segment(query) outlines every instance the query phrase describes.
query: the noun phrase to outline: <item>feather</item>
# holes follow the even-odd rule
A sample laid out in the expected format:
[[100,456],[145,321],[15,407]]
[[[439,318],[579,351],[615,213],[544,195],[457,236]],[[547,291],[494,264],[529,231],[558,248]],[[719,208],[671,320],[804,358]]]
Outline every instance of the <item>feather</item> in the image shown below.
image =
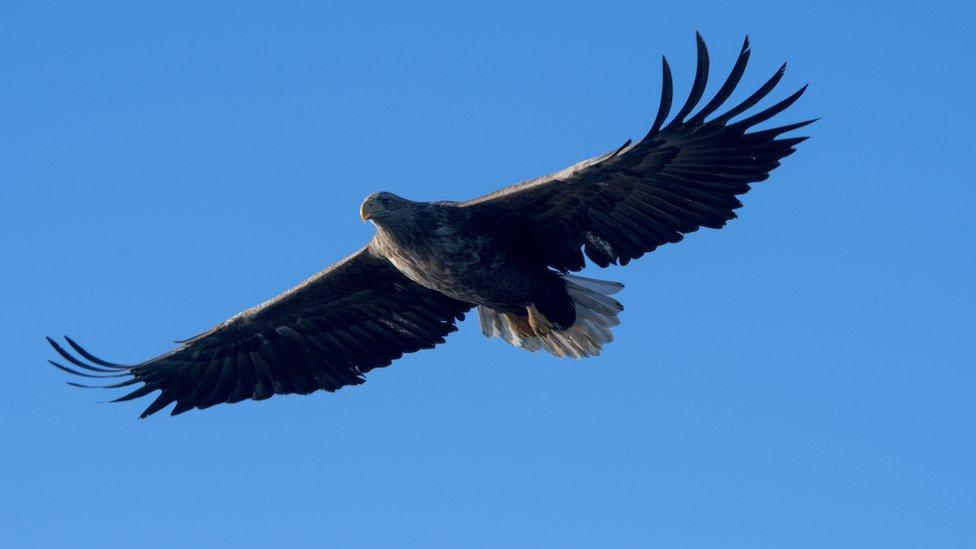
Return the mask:
[[795,102],[807,89],[808,85],[804,85],[797,91],[785,99],[774,105],[754,115],[729,126],[730,129],[745,129],[758,124],[773,117],[787,108]]
[[668,63],[666,57],[662,57],[662,89],[660,102],[658,112],[652,125],[651,128],[644,138],[645,140],[657,134],[660,128],[670,111],[673,94],[673,82],[670,68]]
[[766,96],[778,83],[782,78],[785,73],[786,63],[784,63],[767,82],[745,100],[725,113],[710,122],[712,124],[725,124],[729,120],[740,114],[753,106]]
[[749,48],[749,40],[747,35],[744,41],[739,55],[734,66],[720,89],[715,95],[712,100],[687,122],[690,125],[697,125],[702,123],[705,119],[722,105],[732,93],[740,81],[748,62],[751,52]]
[[673,127],[682,124],[684,119],[698,103],[704,93],[708,78],[709,64],[709,58],[706,46],[700,34],[696,31],[697,61],[696,72],[691,91],[685,103],[668,126]]

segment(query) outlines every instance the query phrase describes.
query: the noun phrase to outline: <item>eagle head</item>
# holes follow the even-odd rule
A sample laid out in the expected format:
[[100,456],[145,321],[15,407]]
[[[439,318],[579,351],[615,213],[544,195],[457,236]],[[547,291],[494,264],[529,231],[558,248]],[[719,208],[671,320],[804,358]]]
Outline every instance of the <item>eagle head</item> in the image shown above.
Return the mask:
[[367,197],[363,202],[360,208],[361,219],[364,221],[372,220],[379,223],[388,222],[394,222],[400,217],[404,216],[412,202],[389,192],[378,192]]

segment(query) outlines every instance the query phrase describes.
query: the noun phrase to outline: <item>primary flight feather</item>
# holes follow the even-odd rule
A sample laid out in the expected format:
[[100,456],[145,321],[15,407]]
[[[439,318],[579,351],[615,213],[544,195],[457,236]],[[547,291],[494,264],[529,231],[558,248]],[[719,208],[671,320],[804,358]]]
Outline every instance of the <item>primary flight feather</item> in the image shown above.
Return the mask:
[[672,79],[667,60],[663,60],[663,90],[657,115],[644,139],[554,173],[466,202],[415,202],[384,191],[368,196],[359,214],[376,225],[376,235],[365,247],[281,295],[237,315],[160,356],[136,365],[115,364],[96,357],[66,336],[67,348],[48,337],[51,346],[70,365],[50,360],[55,367],[83,377],[121,380],[101,387],[114,388],[139,386],[115,401],[129,400],[160,392],[140,417],[148,416],[175,402],[172,414],[248,399],[261,400],[276,394],[308,393],[364,383],[364,374],[409,353],[439,345],[471,308],[477,307],[483,333],[531,351],[543,349],[555,355],[579,358],[597,355],[609,340],[623,307],[612,297],[623,285],[569,274],[585,267],[585,257],[600,267],[626,263],[701,227],[720,228],[732,217],[750,183],[762,181],[805,137],[779,138],[781,134],[807,125],[813,120],[747,133],[750,128],[782,112],[800,97],[806,87],[764,110],[731,123],[769,94],[783,76],[785,65],[746,100],[716,116],[738,84],[751,54],[747,38],[729,75],[714,97],[693,115],[706,87],[709,53],[697,34],[697,68],[690,95],[671,121]]

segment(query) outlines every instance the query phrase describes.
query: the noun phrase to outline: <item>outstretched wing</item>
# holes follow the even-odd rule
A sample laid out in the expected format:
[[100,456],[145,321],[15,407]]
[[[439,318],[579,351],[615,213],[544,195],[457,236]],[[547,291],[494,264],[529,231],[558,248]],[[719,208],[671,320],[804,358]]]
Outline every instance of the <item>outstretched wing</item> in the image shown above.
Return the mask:
[[715,97],[690,118],[706,87],[709,59],[704,41],[696,33],[698,58],[696,74],[690,95],[673,119],[665,126],[672,102],[672,77],[666,58],[663,62],[663,89],[659,110],[649,133],[635,145],[629,141],[616,151],[586,160],[559,172],[512,186],[459,205],[520,252],[544,259],[551,268],[574,272],[586,266],[582,252],[601,268],[615,262],[624,265],[663,244],[682,240],[683,235],[704,227],[719,228],[735,216],[734,210],[742,205],[735,196],[748,192],[750,183],[761,181],[806,137],[776,139],[782,134],[809,124],[812,120],[747,134],[748,129],[775,116],[798,99],[806,87],[769,108],[730,124],[730,120],[754,106],[774,88],[784,74],[785,64],[752,95],[723,114],[706,121],[727,100],[739,82],[751,53],[747,37],[734,67]]
[[306,394],[321,389],[332,392],[344,386],[364,383],[363,374],[374,368],[385,366],[406,353],[433,347],[458,328],[455,324],[471,306],[412,282],[367,246],[277,297],[237,315],[210,330],[184,342],[179,348],[133,367],[99,360],[68,337],[65,341],[82,358],[77,358],[49,337],[51,346],[67,361],[86,373],[50,360],[55,367],[80,376],[102,378],[122,377],[126,380],[104,387],[115,388],[142,383],[140,387],[115,401],[125,401],[162,391],[140,416],[144,418],[175,402],[172,414],[248,399],[261,400],[276,394]]

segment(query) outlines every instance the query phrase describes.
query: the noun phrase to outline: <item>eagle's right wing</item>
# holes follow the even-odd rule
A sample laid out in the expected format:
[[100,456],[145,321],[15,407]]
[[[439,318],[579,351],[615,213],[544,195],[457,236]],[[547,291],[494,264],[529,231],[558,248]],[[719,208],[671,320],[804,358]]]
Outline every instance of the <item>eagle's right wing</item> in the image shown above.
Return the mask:
[[502,189],[494,193],[460,204],[479,225],[499,236],[512,249],[544,261],[552,268],[572,272],[585,267],[583,253],[602,268],[614,263],[624,264],[665,243],[681,241],[683,235],[703,227],[720,228],[733,217],[741,202],[735,197],[748,191],[750,183],[762,181],[805,137],[778,139],[781,134],[813,122],[809,121],[748,133],[752,127],[767,120],[789,107],[803,93],[805,87],[777,104],[736,122],[730,121],[760,102],[781,79],[785,65],[762,87],[738,105],[706,121],[730,96],[743,74],[750,52],[747,38],[732,71],[713,99],[695,114],[691,114],[702,97],[708,76],[708,54],[701,37],[697,35],[698,63],[691,94],[674,118],[665,125],[672,103],[672,78],[666,59],[663,64],[663,90],[658,114],[648,134],[636,144],[627,143],[612,153],[588,159],[559,172]]
[[172,414],[248,399],[261,400],[276,394],[307,394],[319,389],[333,391],[344,386],[364,383],[363,374],[374,368],[385,366],[406,353],[433,347],[458,328],[455,324],[471,306],[414,283],[367,246],[277,297],[241,313],[163,355],[140,364],[128,366],[107,362],[90,354],[68,337],[66,341],[81,358],[75,357],[54,340],[47,338],[54,349],[69,363],[88,372],[83,372],[51,360],[57,368],[85,377],[107,378],[120,377],[126,380],[105,387],[110,388],[144,384],[116,401],[125,401],[161,391],[140,417],[146,417],[176,401]]

